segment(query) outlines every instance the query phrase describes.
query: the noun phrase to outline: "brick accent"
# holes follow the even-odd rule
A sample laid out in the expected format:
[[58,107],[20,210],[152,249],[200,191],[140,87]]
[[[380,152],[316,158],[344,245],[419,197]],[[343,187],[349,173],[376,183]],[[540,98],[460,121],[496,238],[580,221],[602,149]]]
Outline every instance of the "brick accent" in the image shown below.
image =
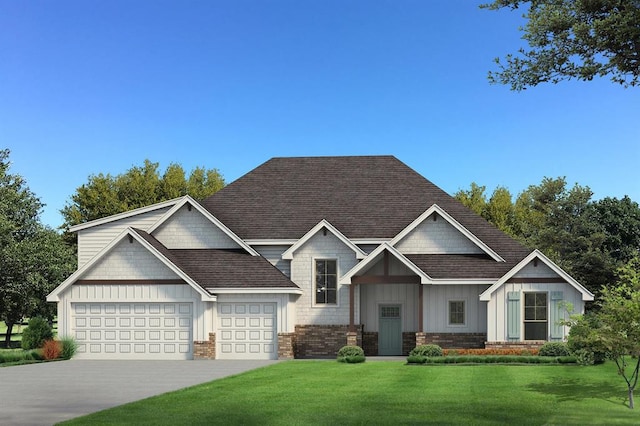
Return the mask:
[[422,332],[416,332],[416,346],[426,345],[427,339],[426,333]]
[[436,344],[446,349],[457,348],[471,349],[474,348],[484,348],[487,335],[484,333],[425,333],[426,343],[424,344]]
[[209,340],[203,341],[193,341],[193,351],[194,359],[215,359],[216,351],[216,338],[215,333],[209,333]]
[[294,347],[295,333],[278,333],[278,359],[294,359]]
[[[349,325],[295,325],[295,338],[294,353],[296,358],[329,358],[337,356],[338,350],[347,344],[347,334],[349,330]],[[362,331],[362,326],[357,326],[357,332],[361,337]]]
[[365,356],[378,356],[378,332],[362,332],[362,347],[365,353]]
[[403,332],[402,335],[402,354],[404,355],[408,355],[411,350],[415,348],[416,344],[416,333],[414,332]]
[[508,341],[501,341],[499,342],[485,342],[485,348],[490,349],[519,349],[523,350],[538,349],[547,341],[526,341],[522,342]]

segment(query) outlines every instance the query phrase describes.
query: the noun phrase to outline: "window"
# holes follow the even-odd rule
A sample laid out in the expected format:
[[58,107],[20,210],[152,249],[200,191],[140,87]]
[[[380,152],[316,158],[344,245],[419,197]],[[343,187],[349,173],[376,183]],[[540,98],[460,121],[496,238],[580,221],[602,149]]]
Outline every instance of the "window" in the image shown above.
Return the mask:
[[547,308],[547,293],[543,292],[538,292],[534,293],[524,293],[524,340],[547,340],[548,321]]
[[315,296],[315,304],[337,304],[337,260],[316,260],[315,271],[315,285],[316,289]]
[[460,300],[455,301],[449,301],[449,325],[465,325],[465,302]]

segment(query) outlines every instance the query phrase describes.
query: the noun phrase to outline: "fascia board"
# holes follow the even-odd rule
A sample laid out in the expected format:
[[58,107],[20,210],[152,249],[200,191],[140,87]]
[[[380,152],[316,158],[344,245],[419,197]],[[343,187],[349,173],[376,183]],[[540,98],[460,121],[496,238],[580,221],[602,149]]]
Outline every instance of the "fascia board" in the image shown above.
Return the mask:
[[135,209],[98,219],[69,227],[69,232],[76,232],[93,227],[101,225],[134,216],[150,212],[156,210],[168,207],[180,202],[183,197],[179,197],[159,203]]
[[296,288],[231,288],[221,288],[207,287],[206,290],[212,293],[223,294],[303,294],[302,289]]
[[433,278],[431,284],[434,285],[491,285],[495,283],[497,279],[489,279],[483,278],[475,279],[471,278],[467,279],[461,279]]
[[296,243],[299,240],[293,239],[247,239],[243,241],[252,246],[290,246]]
[[212,223],[241,247],[253,256],[259,256],[259,253],[238,236],[219,220],[198,203],[198,202],[188,195],[182,197],[182,200],[177,204],[146,231],[151,234],[156,230],[181,208],[188,203]]
[[378,256],[386,249],[412,271],[421,278],[421,284],[429,284],[433,281],[429,276],[401,253],[388,243],[383,243],[372,252],[361,262],[357,264],[350,270],[340,278],[339,283],[345,285],[350,285],[351,278],[358,272],[362,270],[371,263],[375,261]]
[[389,244],[394,246],[405,237],[419,225],[425,221],[431,214],[436,213],[438,214],[457,230],[484,252],[498,262],[506,262],[503,258],[480,239],[471,232],[443,209],[436,204],[434,204],[424,212],[390,241]]
[[352,242],[337,229],[326,220],[322,218],[322,220],[290,247],[282,254],[282,259],[287,260],[292,260],[294,252],[301,247],[307,242],[323,228],[327,228],[335,236],[355,253],[357,259],[363,259],[368,255]]
[[568,283],[582,294],[582,301],[590,301],[594,300],[594,295],[561,268],[552,261],[541,252],[536,249],[522,260],[502,277],[480,295],[480,301],[488,301],[491,299],[491,295],[518,272],[536,258],[540,260]]

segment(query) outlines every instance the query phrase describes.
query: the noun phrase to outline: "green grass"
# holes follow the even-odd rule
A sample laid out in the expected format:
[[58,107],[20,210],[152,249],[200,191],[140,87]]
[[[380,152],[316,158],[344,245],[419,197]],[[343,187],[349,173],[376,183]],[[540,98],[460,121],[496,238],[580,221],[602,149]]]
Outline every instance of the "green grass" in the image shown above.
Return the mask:
[[410,366],[400,362],[368,362],[361,364],[346,364],[329,361],[292,361],[277,364],[239,375],[117,407],[73,420],[64,424],[209,425],[346,425],[471,424],[475,425],[502,424],[526,425],[561,424],[640,424],[640,410],[630,410],[626,404],[626,386],[611,363],[592,367],[557,365],[454,365]]

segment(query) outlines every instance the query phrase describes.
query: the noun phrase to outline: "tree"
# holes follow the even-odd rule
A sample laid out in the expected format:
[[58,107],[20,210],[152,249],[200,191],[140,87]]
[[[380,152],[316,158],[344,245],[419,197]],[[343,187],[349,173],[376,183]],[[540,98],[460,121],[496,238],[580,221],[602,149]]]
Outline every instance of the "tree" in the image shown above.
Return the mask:
[[197,199],[202,199],[216,192],[225,185],[224,179],[217,169],[206,169],[199,167],[193,169],[187,179],[183,167],[174,163],[170,164],[161,177],[158,164],[145,159],[143,166],[134,166],[125,172],[116,176],[105,174],[90,175],[87,183],[77,188],[71,199],[61,211],[64,219],[63,229],[67,229],[71,226],[174,198],[188,194]]
[[75,264],[73,253],[64,243],[61,236],[54,231],[43,226],[39,221],[39,212],[42,207],[41,202],[30,190],[21,176],[9,173],[9,150],[0,150],[0,319],[7,324],[6,343],[8,347],[14,325],[21,322],[26,316],[39,315],[53,318],[52,307],[46,304],[45,297],[50,291],[73,271]]
[[519,0],[496,0],[480,7],[495,10],[506,8],[515,10],[527,3],[529,11],[523,15],[528,21],[520,29],[524,34],[522,38],[528,42],[530,50],[519,49],[518,55],[508,54],[505,59],[506,65],[502,64],[499,58],[495,60],[501,70],[489,73],[490,82],[510,85],[512,90],[518,91],[547,82],[555,83],[565,80],[575,79],[586,81],[609,75],[612,81],[627,87],[640,84],[640,0],[537,0],[526,2]]
[[603,288],[598,316],[601,326],[596,330],[600,343],[606,348],[608,355],[616,364],[619,375],[624,378],[627,385],[629,404],[630,409],[634,408],[633,394],[638,381],[638,377],[640,370],[640,257],[636,256],[624,266],[617,271],[618,282],[615,287]]

